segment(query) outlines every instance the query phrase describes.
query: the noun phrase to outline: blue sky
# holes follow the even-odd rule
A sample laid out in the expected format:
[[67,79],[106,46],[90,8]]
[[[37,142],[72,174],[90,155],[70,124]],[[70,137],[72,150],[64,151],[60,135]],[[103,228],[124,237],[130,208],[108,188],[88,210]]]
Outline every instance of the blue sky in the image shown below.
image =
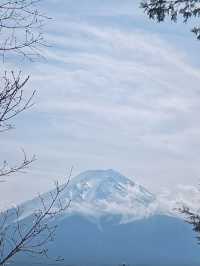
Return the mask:
[[149,21],[139,6],[139,1],[100,0],[45,0],[40,7],[53,19],[49,21],[45,29],[46,39],[51,46],[42,50],[45,60],[40,59],[34,63],[22,61],[8,61],[4,68],[21,68],[25,74],[31,74],[31,80],[27,89],[27,93],[36,88],[37,94],[34,100],[35,104],[33,108],[19,117],[16,121],[16,129],[2,135],[0,157],[9,161],[19,161],[21,156],[20,149],[24,148],[29,154],[36,154],[38,159],[26,173],[17,175],[9,178],[9,182],[2,183],[0,187],[0,197],[5,202],[14,202],[30,198],[38,192],[48,190],[56,179],[63,181],[71,166],[74,165],[74,174],[90,169],[103,169],[112,168],[132,177],[153,191],[157,191],[162,187],[171,188],[179,184],[198,184],[200,171],[199,167],[200,129],[199,119],[200,111],[199,102],[200,92],[199,85],[200,79],[198,51],[200,44],[189,31],[189,26],[179,23],[175,25],[170,22],[159,24]]

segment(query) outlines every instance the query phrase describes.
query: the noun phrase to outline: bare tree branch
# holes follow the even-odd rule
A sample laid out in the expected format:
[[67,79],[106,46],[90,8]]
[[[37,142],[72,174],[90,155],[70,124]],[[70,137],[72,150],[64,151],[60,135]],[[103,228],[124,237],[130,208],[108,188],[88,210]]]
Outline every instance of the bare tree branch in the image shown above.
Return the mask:
[[[25,252],[34,255],[39,255],[48,257],[48,252],[47,245],[49,241],[53,241],[57,226],[53,223],[55,218],[60,215],[70,207],[70,200],[67,202],[63,202],[61,196],[65,189],[67,189],[71,176],[71,171],[65,185],[61,185],[56,181],[55,188],[47,197],[41,195],[38,197],[41,207],[33,212],[31,216],[31,222],[21,218],[21,210],[17,207],[0,214],[0,266],[5,265],[13,260],[17,254]],[[36,4],[41,0],[0,0],[0,54],[4,61],[7,54],[14,53],[32,60],[32,56],[36,56],[40,55],[40,47],[46,45],[43,35],[42,28],[45,22],[48,17],[38,11]],[[23,78],[21,72],[15,73],[11,71],[9,72],[4,72],[0,78],[0,133],[13,128],[13,119],[33,105],[32,101],[35,94],[35,90],[28,96],[23,92],[29,80],[29,76]],[[22,172],[35,160],[35,156],[28,158],[24,150],[22,162],[17,165],[12,166],[5,160],[0,168],[0,177],[5,178],[12,174]],[[57,258],[58,262],[61,258]]]
[[26,57],[31,57],[33,54],[40,55],[38,51],[39,47],[42,46],[47,45],[44,39],[43,33],[42,29],[45,22],[49,18],[45,15],[39,12],[35,5],[41,0],[8,0],[1,3],[0,1],[0,33],[1,37],[0,46],[0,54],[4,59],[6,52],[13,52],[17,53]]
[[[40,255],[48,257],[48,253],[47,244],[51,241],[53,241],[57,227],[53,222],[55,219],[69,208],[71,201],[62,202],[61,197],[63,193],[67,188],[71,179],[72,169],[71,170],[67,182],[63,185],[59,185],[58,181],[55,184],[55,189],[50,193],[48,197],[43,196],[39,195],[39,200],[41,204],[41,208],[33,212],[32,217],[32,223],[27,223],[20,219],[20,208],[14,208],[11,213],[9,211],[2,213],[1,217],[0,232],[0,266],[2,266],[17,254],[22,252],[29,253],[33,255]],[[10,216],[8,215],[12,216],[11,222],[12,221],[14,216],[16,223],[9,223]],[[55,259],[58,261],[63,259],[59,257]]]
[[28,158],[26,154],[22,149],[23,154],[23,158],[24,157],[22,161],[19,165],[14,166],[10,166],[8,162],[6,161],[3,162],[3,166],[0,169],[0,177],[3,178],[1,177],[6,177],[12,174],[17,172],[21,172],[25,170],[30,164],[36,160],[36,158],[37,157],[33,156],[30,158]]
[[23,79],[20,71],[16,76],[13,71],[9,74],[6,71],[4,74],[0,79],[0,131],[4,131],[9,129],[12,128],[12,123],[9,122],[10,120],[33,105],[32,100],[35,93],[35,89],[28,98],[24,95],[24,88],[27,83],[29,79],[29,76]]

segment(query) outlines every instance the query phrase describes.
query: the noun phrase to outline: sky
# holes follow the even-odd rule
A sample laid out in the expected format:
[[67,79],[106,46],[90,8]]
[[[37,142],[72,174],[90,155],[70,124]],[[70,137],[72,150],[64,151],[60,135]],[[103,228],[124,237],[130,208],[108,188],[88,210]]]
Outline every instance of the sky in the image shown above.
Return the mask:
[[31,77],[26,89],[28,96],[34,88],[38,90],[34,100],[34,106],[14,120],[16,129],[1,134],[0,143],[0,159],[16,165],[22,157],[22,147],[29,156],[35,154],[37,159],[26,171],[7,178],[6,182],[0,183],[0,200],[3,205],[21,202],[51,188],[55,180],[62,182],[66,179],[73,165],[73,176],[88,169],[114,169],[135,180],[154,192],[164,188],[171,189],[179,185],[198,185],[200,174],[199,160],[200,156],[200,125],[199,121],[200,113],[200,78],[198,53],[200,45],[190,31],[190,25],[169,22],[158,24],[149,20],[140,8],[138,0],[44,0],[38,7],[51,17],[44,29],[46,39],[50,46],[41,49],[44,58],[38,58],[37,63],[24,60],[9,59],[2,67],[22,70],[25,75],[30,73]]

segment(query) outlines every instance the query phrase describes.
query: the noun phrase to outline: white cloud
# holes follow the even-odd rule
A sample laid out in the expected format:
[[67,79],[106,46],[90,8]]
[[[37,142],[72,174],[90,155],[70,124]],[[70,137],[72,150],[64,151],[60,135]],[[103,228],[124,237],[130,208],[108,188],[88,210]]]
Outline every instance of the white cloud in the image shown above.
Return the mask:
[[[189,60],[193,52],[180,49],[175,40],[171,43],[163,38],[163,34],[149,31],[145,28],[138,16],[134,17],[138,22],[137,26],[127,27],[120,14],[126,15],[130,13],[132,1],[127,1],[123,10],[119,9],[120,1],[115,6],[112,0],[105,4],[109,6],[107,14],[104,8],[98,11],[98,2],[90,7],[97,7],[88,11],[88,5],[79,7],[67,0],[67,7],[71,6],[72,14],[68,16],[63,14],[58,18],[53,28],[49,27],[48,39],[54,46],[43,51],[47,60],[25,66],[25,72],[32,72],[32,79],[31,88],[39,88],[35,100],[36,106],[17,121],[17,130],[2,137],[0,154],[2,158],[15,159],[19,154],[12,151],[24,146],[29,151],[38,155],[39,159],[36,165],[37,171],[30,172],[31,180],[24,178],[23,182],[25,187],[31,182],[42,182],[40,188],[45,190],[49,187],[48,182],[55,178],[55,174],[62,175],[71,165],[75,165],[75,173],[90,168],[115,168],[126,174],[140,178],[142,183],[155,190],[162,186],[172,187],[174,183],[186,183],[195,182],[200,174],[198,148],[200,144],[199,137],[199,85],[200,77],[198,68]],[[24,186],[16,186],[17,181],[13,183],[19,191],[13,198],[18,199]],[[113,24],[113,14],[120,19],[121,26]],[[9,186],[0,192],[4,199],[8,193]],[[30,197],[36,189],[37,185],[30,187]],[[91,20],[91,12],[98,17],[98,21]],[[80,11],[83,16],[76,19]],[[60,10],[57,5],[56,11],[58,15]],[[48,7],[52,10],[53,4]],[[37,177],[33,176],[40,171]],[[106,16],[106,21],[102,14]]]

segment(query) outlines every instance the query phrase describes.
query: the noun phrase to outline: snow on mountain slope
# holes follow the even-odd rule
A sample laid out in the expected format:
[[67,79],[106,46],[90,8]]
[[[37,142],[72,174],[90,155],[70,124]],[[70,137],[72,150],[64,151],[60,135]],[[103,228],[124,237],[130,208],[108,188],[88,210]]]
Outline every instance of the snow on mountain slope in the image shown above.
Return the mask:
[[72,198],[79,201],[86,201],[90,202],[92,201],[96,203],[107,200],[107,201],[119,203],[129,200],[138,204],[146,206],[151,202],[155,200],[155,196],[141,186],[135,183],[130,179],[122,175],[115,171],[111,170],[99,170],[95,171],[88,171],[81,174],[74,178],[70,186],[70,191],[72,194]]
[[109,169],[110,170],[101,170],[87,171],[79,175],[73,179],[68,189],[62,198],[72,198],[72,208],[75,212],[77,210],[80,212],[92,213],[96,215],[109,214],[119,214],[123,215],[124,219],[137,219],[148,216],[155,211],[156,199],[155,195],[154,195],[140,185],[135,183],[130,179],[113,170]]
[[[72,179],[67,187],[63,192],[61,196],[61,202],[64,204],[71,200],[70,210],[69,208],[66,212],[66,216],[73,213],[80,213],[83,215],[95,217],[99,217],[103,215],[108,215],[112,214],[116,215],[120,215],[123,222],[139,219],[150,216],[157,212],[157,205],[158,207],[156,196],[140,185],[132,181],[132,179],[128,178],[113,170],[109,169],[110,170],[92,170],[84,172]],[[41,208],[41,201],[36,197],[35,199],[28,201],[21,205],[22,212],[21,219],[31,214],[33,210]],[[51,199],[49,192],[41,196],[44,198],[47,205]]]
[[[158,195],[153,194],[140,185],[136,183],[130,178],[128,178],[117,172],[111,169],[107,170],[92,170],[84,172],[72,179],[66,189],[61,196],[61,200],[63,204],[71,200],[71,207],[66,211],[66,215],[77,213],[83,215],[97,218],[106,215],[120,215],[121,219],[121,222],[129,222],[155,215],[161,215],[176,216],[180,217],[180,214],[175,209],[184,205],[189,207],[196,211],[199,211],[200,201],[200,194],[198,190],[192,187],[182,187],[170,192],[163,192]],[[41,207],[40,199],[36,198],[23,204],[22,205],[22,218],[31,214],[33,210]],[[46,192],[43,196],[48,206],[50,194]]]

